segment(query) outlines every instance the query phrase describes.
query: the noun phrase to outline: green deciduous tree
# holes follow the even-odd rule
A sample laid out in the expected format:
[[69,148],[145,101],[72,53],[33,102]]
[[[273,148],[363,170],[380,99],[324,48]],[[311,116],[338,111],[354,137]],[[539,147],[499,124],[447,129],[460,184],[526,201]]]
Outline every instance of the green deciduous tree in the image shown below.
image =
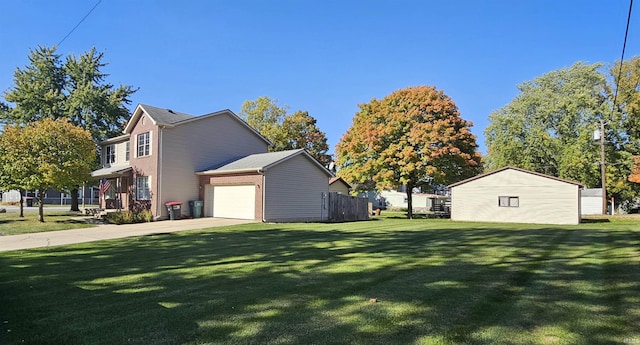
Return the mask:
[[329,164],[331,157],[327,154],[328,148],[326,134],[318,129],[316,119],[309,115],[307,111],[297,111],[292,114],[287,114],[289,106],[277,106],[277,100],[264,96],[252,101],[245,101],[242,106],[240,116],[250,125],[260,132],[264,136],[274,144],[270,147],[270,151],[279,151],[293,149],[306,149],[309,153],[312,156],[325,166]]
[[630,196],[626,181],[631,169],[631,156],[623,148],[626,136],[621,113],[612,109],[611,87],[607,81],[607,77],[601,70],[603,64],[586,64],[579,62],[570,67],[550,72],[518,86],[520,94],[508,104],[490,115],[490,124],[485,131],[488,154],[486,167],[491,170],[510,165],[562,178],[581,182],[590,187],[597,187],[601,185],[600,170],[600,150],[598,144],[593,139],[593,132],[598,128],[601,120],[607,124],[606,138],[607,188],[612,195],[624,199]]
[[[95,162],[96,151],[94,143],[89,132],[70,123],[65,119],[46,119],[39,121],[31,122],[25,126],[13,125],[6,125],[0,137],[0,173],[10,176],[11,187],[38,191],[39,196],[44,196],[47,189],[67,190],[88,179]],[[39,221],[44,223],[43,210],[43,203],[39,205]]]
[[337,163],[340,168],[337,174],[353,184],[366,184],[370,181],[375,181],[377,189],[390,188],[406,185],[408,204],[408,217],[412,219],[412,190],[424,183],[449,184],[476,175],[481,171],[481,157],[477,150],[476,138],[470,131],[471,123],[461,118],[456,104],[446,95],[434,87],[420,86],[398,90],[381,100],[374,99],[370,102],[359,106],[360,110],[355,116],[351,127],[341,139],[336,149]]
[[[7,124],[23,124],[48,118],[53,119],[66,118],[73,124],[89,131],[94,141],[98,142],[121,133],[123,124],[129,118],[129,111],[125,106],[131,103],[129,97],[137,90],[125,85],[115,86],[105,81],[108,75],[101,71],[107,65],[103,61],[105,55],[94,48],[78,57],[69,54],[63,62],[60,54],[56,54],[56,47],[40,47],[30,51],[28,66],[18,68],[14,73],[14,86],[4,94],[4,99],[10,104],[4,104],[5,110],[0,112],[0,122]],[[71,210],[78,210],[78,186],[71,188],[72,203]]]
[[272,151],[280,151],[284,141],[284,135],[282,129],[282,125],[288,109],[288,106],[281,107],[277,105],[278,100],[269,98],[270,97],[262,96],[254,100],[248,100],[243,103],[240,113],[240,117],[242,118],[251,126],[273,143]]
[[624,147],[626,151],[633,155],[634,167],[629,177],[629,181],[635,183],[635,189],[640,189],[640,57],[635,57],[622,63],[622,70],[619,61],[611,68],[610,73],[614,80],[617,92],[618,92],[616,102],[619,111],[622,115],[622,126],[626,134],[625,139]]

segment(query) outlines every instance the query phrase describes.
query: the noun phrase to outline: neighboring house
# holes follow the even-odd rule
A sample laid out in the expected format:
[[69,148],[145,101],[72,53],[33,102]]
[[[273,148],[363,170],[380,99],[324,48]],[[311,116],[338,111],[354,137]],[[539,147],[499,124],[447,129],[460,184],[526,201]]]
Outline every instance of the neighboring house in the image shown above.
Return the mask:
[[349,195],[349,193],[351,189],[351,187],[346,181],[339,177],[332,177],[329,181],[329,192],[336,192],[342,194]]
[[173,201],[182,202],[185,206],[182,213],[188,215],[187,202],[198,198],[200,192],[196,172],[204,170],[212,165],[240,158],[251,154],[267,152],[270,142],[228,109],[200,116],[195,116],[142,104],[136,107],[124,130],[124,135],[106,140],[101,143],[102,168],[93,172],[92,176],[98,179],[106,179],[110,187],[103,198],[101,205],[107,208],[129,208],[135,203],[148,203],[153,214],[158,218],[167,218],[165,203]]
[[[45,197],[41,199],[36,191],[25,191],[25,195],[22,197],[36,197],[43,200],[45,204],[52,204],[67,205],[71,204],[71,198],[70,194],[60,192],[54,189],[50,189],[45,192]],[[99,202],[98,197],[99,193],[96,187],[86,187],[79,187],[79,204],[96,204]],[[17,190],[9,190],[1,193],[0,201],[7,202],[19,202],[20,198],[20,192]]]
[[[148,206],[156,218],[167,219],[166,202],[183,202],[182,214],[189,215],[188,201],[204,200],[204,216],[210,216],[275,221],[293,219],[321,220],[321,193],[328,193],[328,178],[333,175],[302,150],[267,154],[270,142],[230,110],[225,110],[200,116],[195,116],[142,104],[137,106],[124,130],[124,135],[106,140],[101,143],[102,168],[93,172],[91,176],[105,182],[108,188],[101,199],[101,207],[128,209],[135,205]],[[237,212],[230,210],[240,205],[253,205],[253,217],[246,216],[250,213],[249,207]]]
[[550,224],[577,224],[581,221],[580,202],[580,193],[583,186],[579,183],[513,167],[506,167],[501,169],[484,174],[450,185],[452,202],[451,219],[466,221],[504,222]]
[[200,189],[200,198],[204,200],[204,215],[212,217],[237,218],[269,222],[314,221],[327,220],[328,207],[329,178],[334,176],[303,149],[292,150],[251,155],[198,172]]
[[[385,190],[380,192],[380,195],[386,200],[387,204],[387,208],[392,209],[408,209],[408,201],[406,192],[402,192],[390,190]],[[432,198],[437,197],[435,194],[413,193],[412,196],[412,207],[415,211],[420,212],[424,212],[429,211],[432,206]]]
[[602,214],[602,188],[589,188],[582,190],[581,195],[581,215],[598,215]]

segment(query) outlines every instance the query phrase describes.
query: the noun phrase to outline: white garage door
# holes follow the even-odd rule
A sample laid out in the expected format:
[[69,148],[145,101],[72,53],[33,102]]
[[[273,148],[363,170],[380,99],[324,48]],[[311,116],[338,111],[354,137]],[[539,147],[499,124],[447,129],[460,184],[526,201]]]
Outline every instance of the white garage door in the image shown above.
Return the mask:
[[241,185],[239,186],[213,186],[213,217],[247,219],[253,220],[255,217],[255,185]]

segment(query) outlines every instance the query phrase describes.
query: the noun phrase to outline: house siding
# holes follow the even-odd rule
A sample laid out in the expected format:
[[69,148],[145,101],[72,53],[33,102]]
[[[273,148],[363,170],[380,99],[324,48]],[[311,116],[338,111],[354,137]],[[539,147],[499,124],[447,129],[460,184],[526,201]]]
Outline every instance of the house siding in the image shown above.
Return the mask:
[[346,195],[349,195],[349,189],[345,184],[340,181],[337,181],[329,185],[329,192],[335,192]]
[[[113,143],[105,144],[101,145],[101,160],[100,160],[102,167],[123,166],[128,166],[130,161],[125,160],[126,152],[126,143],[130,141],[128,138],[121,141]],[[115,163],[106,163],[106,146],[114,145],[116,155],[115,156]]]
[[[516,170],[504,170],[504,171],[493,174],[452,187],[451,193],[452,203],[452,211],[451,216],[452,220],[552,224],[578,224],[580,220],[580,190],[578,185],[539,176]],[[498,207],[498,196],[510,196],[519,198],[519,207]]]
[[[160,205],[170,201],[179,201],[186,205],[191,200],[202,198],[199,180],[195,173],[217,165],[255,153],[263,153],[267,152],[268,147],[266,142],[230,114],[224,113],[199,120],[195,120],[172,128],[161,129],[162,151],[160,184],[161,196],[159,201]],[[162,217],[168,217],[165,208],[160,213]],[[184,207],[183,214],[189,215],[189,207]]]
[[[162,214],[166,215],[163,204],[158,202],[159,189],[158,188],[158,160],[161,154],[159,147],[159,131],[158,127],[154,125],[148,114],[143,113],[131,131],[130,138],[130,165],[133,169],[133,175],[146,176],[151,176],[150,190],[151,194],[151,210],[155,217]],[[137,157],[137,135],[150,131],[150,155],[141,157]],[[136,185],[135,176],[131,183],[134,187]]]
[[[329,178],[318,166],[303,155],[297,155],[266,170],[264,187],[265,193],[264,221],[271,222],[314,221],[326,220],[328,215],[327,202],[328,204]],[[325,198],[323,205],[323,194]]]

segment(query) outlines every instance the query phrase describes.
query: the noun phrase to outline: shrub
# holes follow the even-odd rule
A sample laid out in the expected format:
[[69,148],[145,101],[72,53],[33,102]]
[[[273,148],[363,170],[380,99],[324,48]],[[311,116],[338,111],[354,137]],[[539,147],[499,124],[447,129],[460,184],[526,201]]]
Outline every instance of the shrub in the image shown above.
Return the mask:
[[138,222],[151,222],[153,219],[153,215],[151,211],[146,209],[137,213],[136,216]]
[[144,222],[151,222],[153,218],[151,211],[147,210],[137,211],[139,212],[131,211],[121,211],[109,213],[105,216],[105,220],[109,223],[120,225],[121,224],[130,224]]

